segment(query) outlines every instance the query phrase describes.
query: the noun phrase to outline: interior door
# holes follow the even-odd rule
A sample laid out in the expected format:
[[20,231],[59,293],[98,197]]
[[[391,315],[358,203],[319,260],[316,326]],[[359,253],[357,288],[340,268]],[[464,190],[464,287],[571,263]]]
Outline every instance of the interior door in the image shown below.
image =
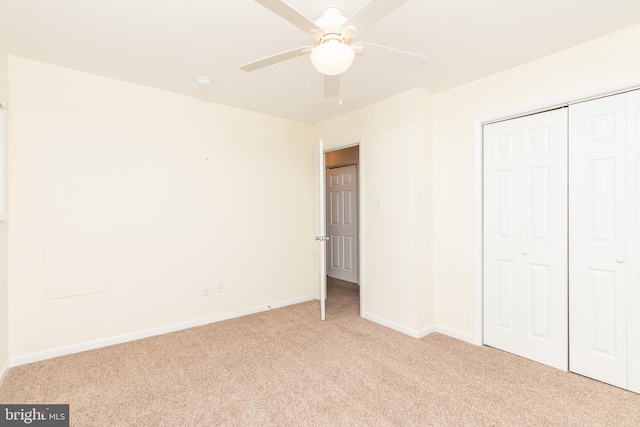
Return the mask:
[[522,356],[566,371],[568,367],[568,305],[567,188],[567,109],[563,108],[523,117],[522,122],[522,318]]
[[569,258],[570,370],[623,388],[627,386],[626,249],[626,137],[626,94],[621,94],[572,105],[570,109],[569,166]]
[[484,126],[484,270],[483,284],[484,294],[484,343],[491,346],[520,355],[522,350],[521,327],[521,288],[519,284],[522,272],[521,249],[521,120],[514,119]]
[[326,174],[327,196],[326,202],[327,222],[327,237],[329,238],[327,248],[327,272],[328,276],[357,284],[358,237],[357,210],[357,168],[355,164],[347,166],[329,169]]
[[319,280],[320,292],[321,320],[325,320],[326,316],[326,301],[327,287],[326,264],[326,234],[325,230],[326,224],[325,197],[325,164],[323,140],[319,140],[318,149],[318,164],[317,176],[319,188],[318,189],[318,201],[319,207],[318,220],[318,233],[315,238],[320,246],[318,249],[319,263]]
[[627,301],[628,335],[628,389],[640,394],[640,89],[627,94],[627,224],[627,288],[628,296]]

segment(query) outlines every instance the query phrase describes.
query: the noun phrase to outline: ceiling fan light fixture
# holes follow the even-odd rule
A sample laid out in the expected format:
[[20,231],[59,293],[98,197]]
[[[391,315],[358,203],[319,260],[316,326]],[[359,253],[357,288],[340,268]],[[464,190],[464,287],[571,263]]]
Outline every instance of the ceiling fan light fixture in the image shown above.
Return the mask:
[[316,70],[325,75],[338,75],[343,73],[348,70],[354,60],[355,54],[353,48],[337,38],[331,38],[316,46],[311,53],[310,59]]

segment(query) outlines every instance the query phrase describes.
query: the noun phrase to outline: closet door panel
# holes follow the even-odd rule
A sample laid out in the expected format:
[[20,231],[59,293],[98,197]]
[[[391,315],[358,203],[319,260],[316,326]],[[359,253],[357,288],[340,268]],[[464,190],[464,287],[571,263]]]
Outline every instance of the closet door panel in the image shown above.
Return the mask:
[[640,394],[640,259],[640,89],[627,94],[627,240],[627,289],[628,297],[627,301],[628,349],[628,388]]
[[626,95],[622,94],[570,106],[569,153],[569,258],[570,370],[620,387],[627,387],[626,306],[626,195]]
[[521,119],[516,119],[484,126],[484,302],[484,344],[517,354],[521,354],[521,332],[520,317],[521,291],[519,283],[522,272],[520,255],[521,241]]
[[568,345],[567,228],[567,109],[560,109],[524,117],[522,124],[522,276],[522,356],[564,370],[568,370]]

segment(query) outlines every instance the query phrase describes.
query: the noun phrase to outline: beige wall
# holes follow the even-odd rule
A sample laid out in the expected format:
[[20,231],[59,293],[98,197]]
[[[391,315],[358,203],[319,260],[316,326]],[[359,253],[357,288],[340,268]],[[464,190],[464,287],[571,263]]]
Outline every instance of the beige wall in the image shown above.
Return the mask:
[[636,53],[640,44],[640,24],[607,36],[448,91],[438,94],[434,97],[435,113],[435,242],[436,324],[470,336],[473,330],[473,184],[474,121],[520,113],[609,91],[627,85],[640,84],[640,57]]
[[[8,349],[8,281],[7,252],[8,242],[7,221],[0,221],[0,375],[2,375],[2,370],[8,363],[9,354]],[[3,103],[7,100],[8,88],[8,54],[0,44],[0,102]],[[0,134],[0,141],[7,136]]]
[[[320,124],[317,130],[325,145],[325,150],[360,140],[360,175],[364,188],[360,198],[363,206],[361,229],[364,237],[360,244],[364,254],[362,282],[364,289],[364,308],[366,316],[412,333],[423,331],[434,324],[432,244],[433,240],[432,205],[433,185],[432,96],[421,90],[415,89],[360,110]],[[382,199],[383,210],[372,210],[373,199]]]
[[[11,302],[9,313],[9,347],[11,358],[57,348],[289,300],[317,296],[315,225],[315,140],[312,126],[15,57],[9,55],[10,93],[10,194],[11,223],[9,267]],[[56,283],[75,288],[75,294],[106,280],[106,292],[46,300],[45,296]],[[212,286],[209,297],[199,296],[202,283]],[[216,295],[213,285],[225,282],[225,293]],[[82,265],[69,265],[76,255],[83,260]]]
[[[11,357],[240,310],[260,305],[317,295],[316,244],[310,237],[316,234],[315,145],[319,136],[328,150],[359,141],[362,207],[364,311],[369,318],[418,336],[436,325],[444,332],[466,339],[473,333],[474,271],[474,143],[479,121],[528,111],[640,82],[640,59],[632,54],[640,43],[640,25],[433,96],[417,88],[315,127],[10,56],[7,78],[7,55],[0,48],[0,93],[7,93],[7,79],[11,79],[10,112],[9,204],[11,220],[9,243],[9,349]],[[106,292],[58,299],[45,299],[45,291],[65,265],[51,265],[52,255],[77,252],[95,264],[97,254],[104,253]],[[0,366],[7,354],[7,222],[0,224]],[[226,293],[200,297],[200,285],[225,282]],[[383,210],[372,210],[373,199],[382,199]],[[79,290],[86,285],[79,277],[70,277]],[[95,270],[84,277],[100,282]],[[277,226],[285,224],[288,232],[279,235]]]

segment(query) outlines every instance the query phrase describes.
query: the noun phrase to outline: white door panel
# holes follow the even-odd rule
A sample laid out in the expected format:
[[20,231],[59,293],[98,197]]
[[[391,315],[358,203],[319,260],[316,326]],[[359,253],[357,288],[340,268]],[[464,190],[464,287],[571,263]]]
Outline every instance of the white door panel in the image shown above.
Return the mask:
[[[342,265],[341,260],[341,239],[339,235],[330,234],[329,237],[330,238],[329,243],[330,247],[328,248],[329,254],[329,260],[328,273],[335,269],[341,269]],[[332,278],[331,274],[329,274]]]
[[626,303],[626,179],[625,171],[626,153],[626,94],[622,94],[570,106],[569,214],[570,352],[570,370],[621,387],[627,386]]
[[568,350],[567,331],[567,109],[561,109],[487,125],[484,130],[484,343],[563,370],[567,369]]
[[640,91],[635,91],[627,94],[627,212],[627,297],[628,377],[628,389],[640,393],[640,259]]
[[589,294],[588,300],[590,304],[587,308],[590,313],[587,324],[589,341],[588,346],[588,351],[592,354],[610,359],[616,359],[624,349],[616,345],[616,336],[615,332],[616,318],[616,277],[617,275],[615,271],[608,271],[592,269],[588,269],[587,290]]
[[521,120],[516,119],[485,126],[484,131],[484,316],[484,344],[520,355],[522,348],[520,318],[520,306],[521,246],[520,234],[521,202],[521,159]]
[[523,295],[522,318],[523,356],[536,361],[564,370],[568,369],[568,292],[567,193],[567,109],[559,109],[522,118],[522,255],[522,291]]
[[327,232],[330,237],[330,243],[327,248],[327,256],[330,261],[327,271],[328,276],[355,283],[358,283],[357,270],[357,235],[358,231],[357,218],[357,165],[351,165],[327,170],[326,174],[327,190],[327,214],[330,220],[327,224]]
[[354,267],[354,259],[353,248],[354,246],[353,237],[349,235],[345,235],[343,238],[343,270],[350,272],[355,272]]
[[[525,308],[525,315],[524,320],[527,324],[526,331],[524,337],[530,339],[537,340],[545,344],[550,342],[552,333],[551,306],[550,296],[551,292],[550,273],[551,267],[548,265],[538,265],[527,262],[523,282],[526,283],[529,289],[529,298],[528,304]],[[557,330],[556,325],[554,325],[553,333]]]

